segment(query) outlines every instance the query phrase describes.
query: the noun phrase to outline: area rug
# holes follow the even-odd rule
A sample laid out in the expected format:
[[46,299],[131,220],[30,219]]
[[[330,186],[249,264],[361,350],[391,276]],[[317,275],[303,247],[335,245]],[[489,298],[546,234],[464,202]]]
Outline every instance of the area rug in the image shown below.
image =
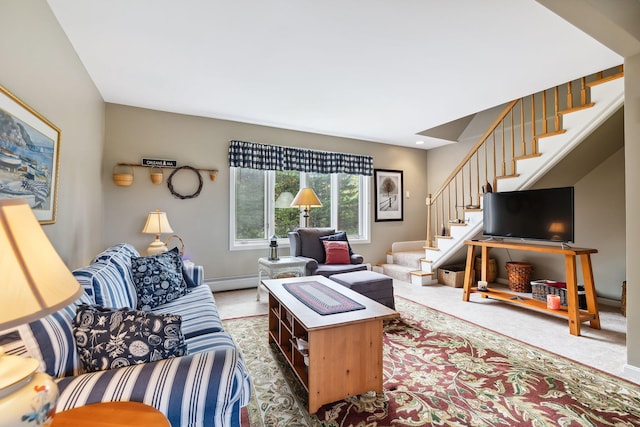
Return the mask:
[[267,315],[224,321],[225,326],[239,345],[253,382],[253,394],[247,413],[250,426],[354,426],[363,427],[398,426],[640,426],[640,390],[638,386],[597,370],[487,330],[481,327],[410,301],[396,297],[396,309],[402,314],[400,319],[386,322],[384,329],[384,394],[372,393],[353,397],[323,406],[316,414],[310,415],[306,409],[306,392],[277,351],[267,341]]

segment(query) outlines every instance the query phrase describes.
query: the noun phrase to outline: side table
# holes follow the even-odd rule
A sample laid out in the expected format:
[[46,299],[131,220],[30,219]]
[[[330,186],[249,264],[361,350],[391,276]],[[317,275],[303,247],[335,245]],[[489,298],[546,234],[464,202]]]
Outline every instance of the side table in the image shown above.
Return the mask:
[[257,293],[256,300],[260,301],[260,289],[263,273],[267,275],[269,279],[275,279],[285,277],[303,277],[306,273],[306,266],[307,260],[303,258],[286,256],[285,257],[281,257],[277,260],[270,260],[266,257],[259,258],[258,265],[258,276]]
[[102,402],[79,407],[59,412],[54,415],[53,420],[52,427],[81,427],[90,426],[94,427],[139,426],[170,427],[170,423],[164,415],[154,407],[138,402]]

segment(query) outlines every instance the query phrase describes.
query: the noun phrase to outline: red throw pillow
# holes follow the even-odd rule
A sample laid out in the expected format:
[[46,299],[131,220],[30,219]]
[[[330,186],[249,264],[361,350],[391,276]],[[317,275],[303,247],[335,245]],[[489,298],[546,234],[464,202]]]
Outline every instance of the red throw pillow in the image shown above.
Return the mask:
[[348,247],[348,243],[344,241],[322,241],[325,249],[326,257],[325,264],[350,264],[350,257]]

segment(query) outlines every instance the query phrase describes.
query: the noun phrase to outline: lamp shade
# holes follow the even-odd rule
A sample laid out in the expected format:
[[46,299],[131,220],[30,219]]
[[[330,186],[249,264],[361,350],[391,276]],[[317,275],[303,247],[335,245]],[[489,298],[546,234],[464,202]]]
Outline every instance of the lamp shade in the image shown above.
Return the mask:
[[159,234],[174,232],[168,221],[166,213],[158,210],[149,213],[144,227],[142,231],[143,233],[160,235]]
[[22,199],[0,199],[0,330],[5,329],[36,320],[64,308],[81,296],[82,288],[54,249],[28,204]]
[[275,208],[292,208],[291,204],[293,200],[293,194],[290,192],[282,192],[277,198],[275,201]]
[[313,189],[308,187],[300,189],[296,196],[292,202],[290,207],[303,207],[307,208],[316,207],[322,207],[322,204]]

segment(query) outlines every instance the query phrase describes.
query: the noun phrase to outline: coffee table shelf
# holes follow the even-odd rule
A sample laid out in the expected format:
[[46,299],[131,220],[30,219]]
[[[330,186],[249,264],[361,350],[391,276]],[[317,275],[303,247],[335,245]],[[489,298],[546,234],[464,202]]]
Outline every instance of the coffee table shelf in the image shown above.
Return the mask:
[[[262,282],[269,292],[269,342],[273,342],[284,356],[293,371],[308,392],[308,408],[310,413],[315,413],[322,405],[370,391],[382,392],[382,356],[383,320],[400,316],[397,312],[322,276],[264,280]],[[364,305],[366,309],[327,315],[320,315],[305,305],[283,287],[284,283],[293,283],[303,281],[314,281],[319,282]],[[305,356],[297,347],[296,338],[301,338],[308,342],[308,356],[305,364]]]
[[269,298],[270,313],[269,324],[269,341],[276,343],[280,351],[285,357],[297,376],[308,392],[308,369],[304,361],[304,355],[298,350],[295,338],[301,338],[308,341],[308,336],[307,332],[289,312],[270,293]]

